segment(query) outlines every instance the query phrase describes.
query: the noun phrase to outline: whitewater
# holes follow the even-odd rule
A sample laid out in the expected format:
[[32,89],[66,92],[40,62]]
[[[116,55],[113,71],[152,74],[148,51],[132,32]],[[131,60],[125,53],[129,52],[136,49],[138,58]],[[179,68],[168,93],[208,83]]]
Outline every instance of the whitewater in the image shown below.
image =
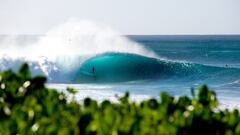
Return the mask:
[[190,88],[197,88],[203,84],[208,84],[208,86],[216,91],[223,107],[239,107],[240,85],[240,36],[124,36],[107,26],[96,24],[92,22],[84,20],[71,20],[63,24],[57,26],[43,35],[4,35],[0,36],[0,70],[5,70],[10,68],[16,72],[22,62],[27,62],[30,66],[32,75],[43,74],[48,77],[48,86],[64,91],[67,86],[74,87],[79,91],[76,98],[80,102],[86,97],[90,97],[100,101],[108,99],[117,103],[117,97],[129,90],[132,100],[137,101],[152,97],[158,98],[160,92],[165,91],[176,96],[185,95],[190,95]]

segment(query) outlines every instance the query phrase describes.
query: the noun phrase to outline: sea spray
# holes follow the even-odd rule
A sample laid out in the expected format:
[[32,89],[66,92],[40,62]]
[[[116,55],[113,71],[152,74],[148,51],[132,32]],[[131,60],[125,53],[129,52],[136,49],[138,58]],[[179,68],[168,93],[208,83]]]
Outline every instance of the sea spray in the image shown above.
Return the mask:
[[93,55],[108,52],[118,52],[133,53],[150,57],[157,57],[157,55],[152,51],[140,44],[130,40],[120,34],[109,27],[96,24],[92,22],[84,20],[70,20],[70,21],[55,27],[42,36],[39,37],[36,42],[28,45],[24,44],[19,44],[13,40],[17,38],[5,40],[4,45],[1,45],[0,55],[7,55],[17,57],[26,57],[32,60],[39,56],[43,56],[53,61],[57,59],[57,57],[62,56],[72,56]]
[[[24,62],[33,63],[34,67],[33,66],[32,70],[36,70],[36,74],[37,73],[44,73],[45,75],[49,75],[53,72],[62,72],[66,74],[71,71],[77,69],[83,62],[89,58],[101,53],[110,52],[115,52],[130,53],[142,55],[150,57],[158,57],[154,52],[140,44],[129,39],[119,34],[119,33],[107,26],[99,25],[89,21],[85,20],[77,20],[72,19],[63,24],[61,24],[50,30],[45,34],[41,36],[36,37],[32,40],[26,41],[27,40],[26,36],[5,36],[0,39],[0,64],[4,69],[8,68],[17,69],[19,65],[19,63]],[[11,62],[7,60],[11,58]],[[31,72],[35,73],[35,71]]]

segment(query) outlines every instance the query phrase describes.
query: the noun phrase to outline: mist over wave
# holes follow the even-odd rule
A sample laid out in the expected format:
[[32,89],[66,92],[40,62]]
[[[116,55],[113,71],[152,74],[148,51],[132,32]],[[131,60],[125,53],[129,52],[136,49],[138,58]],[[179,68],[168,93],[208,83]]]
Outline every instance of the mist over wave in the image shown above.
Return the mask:
[[31,38],[28,38],[28,36],[17,35],[11,36],[0,36],[0,68],[1,70],[9,68],[16,70],[22,62],[27,62],[30,64],[33,74],[43,73],[51,78],[52,74],[59,74],[55,72],[63,72],[63,74],[72,70],[79,67],[85,60],[98,54],[109,52],[113,52],[130,53],[137,54],[150,57],[158,57],[154,52],[140,44],[129,39],[119,34],[119,33],[107,26],[99,25],[89,21],[85,20],[76,20],[72,19],[67,22],[56,27],[50,30],[44,35]]
[[37,41],[30,43],[17,41],[17,37],[7,37],[1,41],[0,48],[0,54],[5,55],[16,58],[23,57],[33,60],[37,57],[42,57],[42,56],[46,57],[50,60],[56,60],[60,56],[73,56],[92,55],[107,52],[122,52],[133,53],[151,57],[157,57],[157,55],[152,51],[148,49],[142,45],[133,41],[132,41],[125,37],[120,35],[120,34],[109,27],[96,24],[92,22],[84,20],[71,20],[54,28],[48,31],[45,35],[38,38]]

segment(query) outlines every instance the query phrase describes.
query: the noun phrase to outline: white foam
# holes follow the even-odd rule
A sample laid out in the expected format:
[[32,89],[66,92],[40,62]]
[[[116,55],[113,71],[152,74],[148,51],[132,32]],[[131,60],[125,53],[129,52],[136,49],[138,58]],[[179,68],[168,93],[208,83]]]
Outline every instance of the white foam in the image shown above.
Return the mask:
[[[119,90],[121,91],[114,90],[113,86],[111,85],[104,85],[84,84],[49,84],[47,85],[51,88],[54,88],[66,94],[69,100],[70,100],[73,98],[71,94],[70,94],[66,91],[66,87],[69,86],[74,88],[79,91],[75,94],[75,100],[79,102],[80,103],[82,103],[83,100],[88,97],[93,99],[99,102],[99,103],[105,100],[108,100],[112,102],[117,103],[119,102],[118,98],[123,96],[126,91]],[[131,93],[130,96],[130,101],[137,102],[139,102],[145,99],[148,99],[152,97],[152,96],[144,94],[135,94]]]
[[39,69],[47,76],[53,71],[60,70],[63,72],[67,72],[77,67],[87,59],[98,54],[109,52],[115,52],[132,53],[146,56],[151,57],[157,57],[157,55],[152,51],[146,48],[142,45],[127,38],[123,36],[114,30],[107,26],[101,25],[96,24],[90,21],[84,20],[80,20],[72,19],[64,23],[59,25],[51,29],[46,33],[42,36],[32,37],[34,39],[29,39],[28,36],[0,36],[0,70],[3,69],[10,68],[14,69],[18,68],[19,63],[26,62],[31,63],[35,63],[39,66],[32,68],[35,69]]
[[224,100],[220,100],[219,103],[219,104],[218,108],[222,110],[227,109],[233,110],[236,109],[240,110],[240,103],[236,101],[232,101],[228,100],[229,101]]
[[[76,100],[80,103],[82,103],[83,100],[88,97],[93,99],[99,102],[99,103],[105,100],[108,100],[112,102],[117,103],[119,102],[118,97],[119,97],[123,96],[126,91],[123,90],[126,89],[126,87],[116,86],[121,88],[122,90],[115,90],[116,87],[113,86],[115,85],[91,84],[48,84],[48,87],[52,88],[56,88],[58,90],[62,91],[67,95],[69,100],[71,100],[73,96],[66,91],[66,87],[69,86],[74,88],[79,91],[77,93],[75,96],[75,100]],[[222,110],[227,109],[231,110],[236,109],[240,110],[240,104],[238,100],[232,98],[220,97],[219,102],[219,104],[216,110]],[[130,101],[139,103],[140,102],[147,99],[154,97],[158,99],[159,97],[152,93],[148,91],[147,92],[135,93],[130,91]],[[176,99],[177,98],[181,95],[175,95]],[[169,92],[171,91],[166,91]]]
[[107,52],[120,52],[133,53],[151,57],[156,57],[157,55],[152,51],[146,48],[140,44],[130,40],[127,38],[120,35],[119,33],[107,26],[102,25],[98,25],[92,22],[85,20],[80,20],[72,19],[63,24],[61,24],[50,30],[43,36],[34,43],[22,46],[17,44],[19,43],[14,41],[15,38],[10,38],[4,41],[4,45],[0,45],[0,55],[8,55],[12,57],[26,57],[32,60],[36,59],[42,56],[46,57],[50,60],[55,60],[61,56],[71,56],[92,55]]

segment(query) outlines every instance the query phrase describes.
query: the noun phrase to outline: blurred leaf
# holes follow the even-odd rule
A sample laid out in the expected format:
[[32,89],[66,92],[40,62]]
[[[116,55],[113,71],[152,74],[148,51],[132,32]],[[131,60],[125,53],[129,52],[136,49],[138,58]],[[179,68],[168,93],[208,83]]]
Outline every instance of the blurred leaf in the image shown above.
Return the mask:
[[30,70],[28,65],[29,64],[26,63],[22,64],[18,72],[18,75],[24,79],[30,78],[31,76]]
[[69,93],[74,94],[78,93],[76,92],[78,91],[73,88],[67,87],[67,89],[66,89]]

